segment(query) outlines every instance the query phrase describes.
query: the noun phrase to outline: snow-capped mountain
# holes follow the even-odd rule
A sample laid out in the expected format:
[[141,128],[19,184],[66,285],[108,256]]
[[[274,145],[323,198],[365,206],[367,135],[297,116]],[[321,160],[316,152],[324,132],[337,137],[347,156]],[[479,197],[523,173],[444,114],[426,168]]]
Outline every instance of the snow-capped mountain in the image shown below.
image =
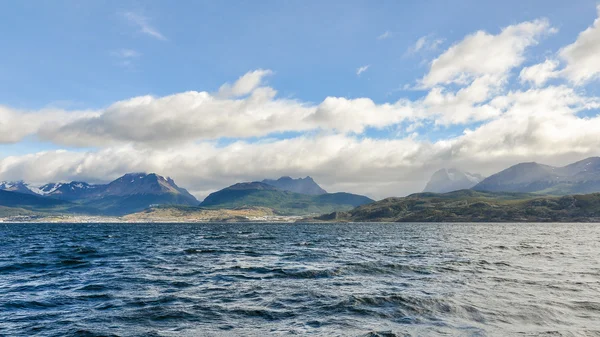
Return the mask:
[[0,190],[15,192],[15,196],[25,194],[36,194],[45,198],[66,201],[81,209],[85,209],[85,212],[95,212],[103,214],[118,215],[140,211],[152,205],[161,204],[198,205],[198,200],[185,189],[177,186],[171,178],[166,178],[156,174],[136,173],[129,173],[107,184],[92,184],[80,181],[51,183],[46,184],[38,188],[32,187],[23,182],[0,182]]
[[39,188],[40,193],[39,194],[63,200],[67,200],[72,201],[76,200],[83,199],[90,197],[96,192],[101,191],[103,185],[95,185],[84,182],[73,181],[69,183],[49,183],[44,185]]
[[11,182],[5,181],[1,181],[0,184],[0,190],[2,190],[21,193],[28,194],[38,194],[34,191],[38,189],[29,187],[29,185],[22,181],[15,181]]

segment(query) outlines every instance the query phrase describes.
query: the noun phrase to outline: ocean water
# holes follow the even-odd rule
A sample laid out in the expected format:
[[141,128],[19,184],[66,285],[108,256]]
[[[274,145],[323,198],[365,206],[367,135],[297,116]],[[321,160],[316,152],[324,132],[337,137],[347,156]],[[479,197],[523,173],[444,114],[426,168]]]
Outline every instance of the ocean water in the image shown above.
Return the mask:
[[455,336],[600,336],[600,224],[237,224],[0,224],[0,336]]

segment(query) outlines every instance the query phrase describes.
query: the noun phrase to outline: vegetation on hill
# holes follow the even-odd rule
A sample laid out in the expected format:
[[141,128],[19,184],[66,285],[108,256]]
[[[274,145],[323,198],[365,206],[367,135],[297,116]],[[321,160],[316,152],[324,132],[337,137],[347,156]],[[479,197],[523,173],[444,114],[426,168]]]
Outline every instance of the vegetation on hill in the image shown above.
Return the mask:
[[372,202],[373,200],[363,196],[346,193],[336,193],[316,195],[309,195],[280,190],[272,186],[258,182],[237,184],[213,193],[206,198],[199,206],[206,208],[215,208],[232,209],[246,207],[267,207],[273,209],[278,215],[295,215],[320,214],[338,211],[349,210],[357,206]]
[[330,221],[377,222],[571,222],[585,222],[600,221],[600,193],[559,197],[517,193],[491,192],[481,192],[469,190],[462,190],[443,194],[427,193],[414,194],[403,198],[389,198],[376,202],[358,207],[347,212],[336,212],[314,218],[316,220]]

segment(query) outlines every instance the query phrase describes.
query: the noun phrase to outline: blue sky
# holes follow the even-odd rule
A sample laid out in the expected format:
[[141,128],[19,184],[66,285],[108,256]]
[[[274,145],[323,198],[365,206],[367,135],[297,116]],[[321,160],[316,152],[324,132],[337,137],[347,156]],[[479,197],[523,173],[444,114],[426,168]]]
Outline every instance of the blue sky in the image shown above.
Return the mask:
[[[504,26],[541,17],[547,17],[561,31],[536,48],[540,51],[557,49],[590,24],[596,16],[594,2],[532,1],[487,2],[477,1],[416,1],[412,2],[382,1],[375,7],[371,1],[260,1],[224,2],[114,1],[52,1],[18,2],[4,2],[0,14],[0,28],[3,32],[3,51],[0,58],[0,103],[17,108],[32,109],[53,106],[88,108],[101,108],[115,101],[149,93],[160,96],[190,90],[212,90],[252,69],[265,68],[277,73],[268,82],[284,95],[318,103],[327,96],[368,97],[380,103],[400,97],[421,94],[397,90],[423,74],[427,70],[421,63],[424,58],[436,56],[431,52],[420,55],[406,55],[407,49],[421,37],[431,34],[445,40],[441,47],[446,46],[479,28],[494,33]],[[149,23],[167,38],[163,41],[139,32],[123,15],[130,12],[148,18]],[[131,67],[119,66],[119,59],[112,54],[123,49],[136,50],[141,56],[133,58]],[[356,76],[356,68],[370,64],[370,68],[360,77]],[[376,38],[387,31],[392,32],[390,38],[382,40]]]
[[[433,71],[431,62],[478,30],[497,36],[503,28],[544,19],[549,25],[531,36],[537,40],[517,55],[524,59],[507,69],[495,89],[496,96],[530,89],[518,76],[521,69],[555,59],[561,64],[557,69],[568,66],[568,61],[559,54],[561,48],[574,43],[581,32],[592,26],[598,15],[595,1],[457,1],[238,1],[234,2],[152,1],[15,1],[1,3],[0,24],[2,50],[0,63],[0,104],[13,113],[33,120],[50,110],[65,114],[47,118],[35,130],[0,142],[0,159],[10,157],[20,158],[61,149],[73,154],[74,165],[81,165],[82,155],[96,156],[127,147],[141,153],[144,147],[158,148],[171,141],[151,141],[108,136],[106,142],[72,140],[107,127],[99,122],[88,122],[68,140],[60,140],[43,132],[67,116],[76,118],[85,113],[98,114],[119,102],[146,95],[158,98],[190,91],[216,93],[224,83],[234,84],[244,74],[260,69],[271,71],[259,76],[260,86],[276,89],[276,99],[294,101],[300,106],[319,106],[329,97],[352,99],[366,98],[378,106],[386,104],[415,105],[434,89],[434,85],[414,90],[420,80]],[[457,123],[452,110],[443,117],[411,117],[398,122],[367,122],[359,127],[328,125],[295,129],[288,126],[255,133],[229,132],[227,122],[216,123],[225,129],[215,135],[196,134],[184,139],[197,144],[213,144],[218,149],[240,142],[249,144],[309,138],[319,144],[320,137],[343,136],[354,140],[392,140],[421,142],[419,146],[436,147],[459,139],[466,130],[475,130],[497,118],[476,116]],[[334,188],[360,189],[355,179],[322,170],[322,163],[307,167],[282,165],[280,169],[254,172],[245,175],[237,171],[216,177],[213,173],[194,176],[179,174],[185,182],[194,185],[199,194],[230,181],[270,174],[314,174]],[[114,176],[127,169],[162,169],[160,164],[139,163],[140,167],[122,164],[98,173],[73,168],[48,175],[30,175],[21,178],[33,180],[51,179],[66,180],[77,177],[101,179],[101,175]],[[596,100],[598,84],[595,78],[579,84],[560,74],[543,80],[546,87],[565,85],[587,99]],[[512,153],[489,165],[478,158],[478,167],[466,169],[487,173],[528,155]],[[445,164],[457,166],[458,159],[446,163],[441,159],[430,165],[422,164],[400,175],[415,180],[415,170],[428,172]],[[586,146],[585,151],[546,154],[540,159],[571,158],[592,153]],[[0,178],[19,178],[6,158],[0,168]],[[434,84],[448,92],[457,92],[467,84],[453,81]],[[595,118],[597,108],[574,108],[576,118]],[[390,172],[402,172],[404,163],[382,158]],[[161,105],[163,114],[177,113],[175,106]],[[401,188],[407,192],[414,191],[424,178],[418,181]],[[372,189],[371,195],[388,195],[391,191]],[[378,167],[359,172],[363,175],[377,174]],[[187,160],[199,156],[191,150],[182,156]],[[415,52],[418,39],[427,42]],[[162,173],[179,176],[165,167]],[[137,111],[137,118],[146,119],[145,115]],[[495,96],[489,96],[483,102],[490,103]],[[397,179],[391,173],[384,179]],[[136,124],[137,119],[122,122]]]

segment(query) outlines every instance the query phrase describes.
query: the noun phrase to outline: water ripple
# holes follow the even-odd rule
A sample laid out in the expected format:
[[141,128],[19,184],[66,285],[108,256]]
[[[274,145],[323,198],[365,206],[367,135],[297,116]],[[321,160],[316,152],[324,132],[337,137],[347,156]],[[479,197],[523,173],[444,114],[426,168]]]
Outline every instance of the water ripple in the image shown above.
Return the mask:
[[600,224],[169,224],[0,224],[0,336],[260,336],[264,335],[283,336],[465,336],[579,336],[600,335]]

